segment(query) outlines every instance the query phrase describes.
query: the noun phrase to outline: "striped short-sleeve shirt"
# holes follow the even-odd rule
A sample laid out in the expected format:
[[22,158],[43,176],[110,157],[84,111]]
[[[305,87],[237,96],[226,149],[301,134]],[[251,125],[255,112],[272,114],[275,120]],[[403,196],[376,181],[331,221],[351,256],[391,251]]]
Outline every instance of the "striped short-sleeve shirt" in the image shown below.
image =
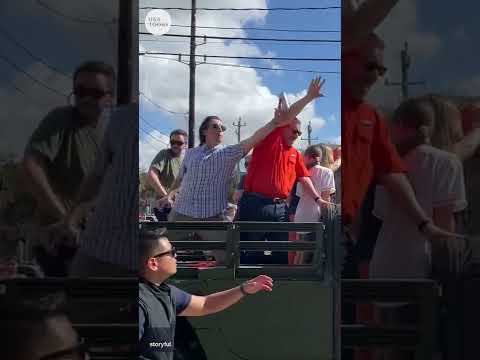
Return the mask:
[[175,211],[184,215],[200,219],[215,216],[221,213],[227,206],[228,181],[232,174],[236,165],[244,155],[241,145],[238,144],[230,146],[219,145],[210,149],[204,145],[191,149],[187,150],[180,172],[180,176],[182,176],[182,181],[174,207]]
[[138,220],[138,113],[136,106],[128,106],[116,110],[112,115],[112,119],[105,135],[102,156],[98,161],[97,167],[104,170],[103,182],[95,206],[95,211],[88,219],[86,228],[81,237],[80,246],[87,254],[104,262],[122,266],[135,272],[138,263],[137,254]]

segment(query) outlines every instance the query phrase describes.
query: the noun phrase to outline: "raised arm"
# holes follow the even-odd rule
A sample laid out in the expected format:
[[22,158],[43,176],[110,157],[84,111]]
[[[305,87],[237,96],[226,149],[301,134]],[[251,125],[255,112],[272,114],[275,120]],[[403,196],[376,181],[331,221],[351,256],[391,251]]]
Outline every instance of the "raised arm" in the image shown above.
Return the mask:
[[[361,44],[376,27],[379,26],[399,0],[366,0],[359,5],[357,9],[352,9],[351,0],[342,1],[343,10],[350,13],[346,16],[342,17],[342,50],[345,52]],[[347,10],[347,6],[351,9]]]
[[305,107],[305,106],[316,98],[322,96],[320,92],[324,82],[319,77],[312,80],[307,91],[306,95],[292,105],[288,111],[282,111],[278,109],[275,109],[275,116],[271,121],[259,129],[250,137],[244,140],[240,144],[242,147],[244,154],[247,154],[252,148],[266,137],[276,128],[288,125],[294,121],[296,117]]

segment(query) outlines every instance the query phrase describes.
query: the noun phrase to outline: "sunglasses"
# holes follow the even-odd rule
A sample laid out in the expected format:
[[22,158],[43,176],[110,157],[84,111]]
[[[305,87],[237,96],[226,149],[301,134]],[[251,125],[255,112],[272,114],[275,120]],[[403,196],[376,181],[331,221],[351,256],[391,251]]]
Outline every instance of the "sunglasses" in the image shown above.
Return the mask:
[[176,248],[172,247],[171,250],[170,250],[166,252],[160,253],[156,255],[152,256],[152,258],[157,258],[165,256],[171,256],[172,258],[176,258],[177,254]]
[[186,143],[183,142],[174,140],[171,140],[170,143],[173,147],[173,145],[182,146]]
[[302,134],[302,132],[296,129],[291,129],[293,134],[294,134],[300,137]]
[[364,65],[366,71],[368,72],[377,71],[381,77],[384,76],[387,71],[387,68],[374,62],[369,62]]
[[78,355],[84,360],[90,359],[88,345],[82,337],[79,342],[75,345],[69,348],[52,353],[43,356],[38,360],[52,360],[57,359],[64,358],[69,355]]
[[221,132],[225,132],[227,130],[226,126],[217,124],[212,124],[210,127],[210,128],[221,131]]
[[111,95],[113,93],[109,91],[104,91],[100,89],[94,88],[89,88],[81,86],[78,86],[74,88],[73,93],[77,98],[81,98],[90,97],[98,100],[102,98],[107,95]]

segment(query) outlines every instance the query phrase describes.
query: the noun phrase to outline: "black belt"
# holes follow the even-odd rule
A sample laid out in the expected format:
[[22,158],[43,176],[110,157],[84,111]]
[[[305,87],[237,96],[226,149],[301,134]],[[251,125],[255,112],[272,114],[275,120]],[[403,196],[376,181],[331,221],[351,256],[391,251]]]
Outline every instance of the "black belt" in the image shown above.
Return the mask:
[[286,204],[287,200],[286,199],[275,197],[277,198],[271,198],[260,193],[248,192],[249,193],[244,193],[244,196],[252,196],[260,199],[264,201],[270,202],[274,204]]

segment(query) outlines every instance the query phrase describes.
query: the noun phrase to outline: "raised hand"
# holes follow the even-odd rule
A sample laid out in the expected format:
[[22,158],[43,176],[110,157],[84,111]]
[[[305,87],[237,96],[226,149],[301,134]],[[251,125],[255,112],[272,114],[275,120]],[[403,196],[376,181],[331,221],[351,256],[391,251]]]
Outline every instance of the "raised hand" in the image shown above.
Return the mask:
[[309,85],[307,92],[307,97],[311,100],[315,99],[316,98],[324,96],[321,92],[322,86],[324,85],[325,81],[326,80],[321,80],[321,77],[317,77],[312,80]]
[[292,119],[288,116],[288,111],[286,110],[282,110],[278,108],[275,108],[273,122],[276,127],[280,127],[284,126],[289,125]]
[[260,275],[244,283],[244,290],[249,294],[254,294],[258,292],[263,291],[271,292],[273,288],[273,279],[265,275]]

